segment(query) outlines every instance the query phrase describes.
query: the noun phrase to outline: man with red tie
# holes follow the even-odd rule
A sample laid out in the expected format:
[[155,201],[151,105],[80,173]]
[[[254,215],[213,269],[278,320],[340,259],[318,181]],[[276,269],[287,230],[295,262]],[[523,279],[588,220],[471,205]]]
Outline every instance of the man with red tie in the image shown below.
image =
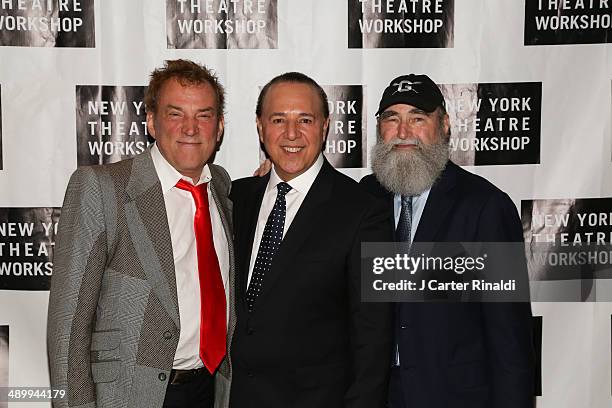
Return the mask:
[[80,168],[73,175],[69,183],[60,221],[49,306],[48,349],[52,387],[67,390],[66,399],[54,401],[55,407],[201,407],[228,406],[230,372],[227,346],[231,341],[233,322],[233,254],[231,225],[230,178],[223,168],[209,163],[223,132],[224,89],[217,79],[206,67],[190,61],[174,60],[152,73],[145,100],[149,133],[157,140],[152,148],[133,158],[115,164]]

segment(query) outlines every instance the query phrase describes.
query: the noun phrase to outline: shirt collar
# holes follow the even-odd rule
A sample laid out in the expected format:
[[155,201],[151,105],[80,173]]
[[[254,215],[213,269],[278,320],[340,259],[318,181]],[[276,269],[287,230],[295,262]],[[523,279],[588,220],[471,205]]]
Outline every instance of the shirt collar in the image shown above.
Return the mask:
[[[413,203],[419,200],[423,197],[428,195],[431,189],[431,187],[419,194],[412,196],[412,199]],[[398,193],[397,193],[393,195],[395,199],[400,201],[401,203],[401,199],[402,195]]]
[[[317,159],[313,165],[302,174],[287,182],[292,188],[302,194],[306,195],[314,182],[323,165],[324,161],[322,153],[319,153]],[[267,188],[267,192],[277,187],[277,184],[284,182],[276,172],[274,166],[273,166]]]
[[[155,169],[160,180],[163,194],[165,194],[171,190],[177,183],[180,179],[184,179],[190,183],[194,183],[191,178],[181,175],[162,155],[156,143],[151,147],[151,156]],[[203,168],[197,185],[208,182],[213,178],[207,163]]]

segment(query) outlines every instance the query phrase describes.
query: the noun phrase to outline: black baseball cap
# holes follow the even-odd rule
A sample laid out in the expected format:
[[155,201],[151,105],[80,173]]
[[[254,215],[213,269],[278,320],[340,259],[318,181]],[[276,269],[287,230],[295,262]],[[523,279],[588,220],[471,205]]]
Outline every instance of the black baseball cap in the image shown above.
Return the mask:
[[399,103],[412,105],[427,112],[432,112],[439,107],[444,106],[444,98],[438,86],[426,75],[409,74],[398,77],[391,81],[385,90],[381,99],[378,110],[376,113],[377,116],[390,106]]

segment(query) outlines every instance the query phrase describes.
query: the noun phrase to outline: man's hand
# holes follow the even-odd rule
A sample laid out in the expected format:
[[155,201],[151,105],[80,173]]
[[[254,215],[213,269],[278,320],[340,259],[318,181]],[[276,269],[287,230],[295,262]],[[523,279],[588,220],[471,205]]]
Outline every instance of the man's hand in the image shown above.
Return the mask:
[[254,171],[253,176],[257,176],[262,177],[266,175],[271,171],[272,165],[271,161],[267,158],[266,160],[262,162],[258,168]]

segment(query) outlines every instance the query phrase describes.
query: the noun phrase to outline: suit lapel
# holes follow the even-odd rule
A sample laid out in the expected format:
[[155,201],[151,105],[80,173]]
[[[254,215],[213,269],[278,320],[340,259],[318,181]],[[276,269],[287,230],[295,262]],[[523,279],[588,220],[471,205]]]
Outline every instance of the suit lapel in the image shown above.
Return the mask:
[[455,164],[449,161],[447,164],[440,177],[432,187],[423,212],[418,225],[414,240],[416,242],[433,242],[437,233],[457,199],[455,190],[457,169]]
[[280,275],[287,272],[291,264],[295,262],[295,259],[304,242],[318,225],[316,221],[325,209],[323,204],[331,197],[333,188],[333,176],[332,172],[335,171],[329,163],[325,160],[323,166],[312,185],[307,195],[301,205],[281,243],[277,252],[274,257],[270,271],[266,274],[262,291],[257,300],[258,304],[264,302],[267,295]]
[[222,181],[223,176],[214,165],[208,165],[212,175],[211,184],[211,189],[212,197],[220,214],[221,221],[225,232],[227,241],[229,245],[230,259],[233,259],[233,230],[231,225],[233,204],[232,202],[224,191],[227,191],[227,187],[223,186]]
[[128,199],[125,204],[125,212],[128,226],[136,252],[154,292],[167,312],[178,328],[180,327],[175,273],[172,247],[165,205],[160,183],[150,155],[150,150],[133,158],[132,172],[126,188]]
[[373,181],[373,190],[369,190],[372,195],[385,201],[390,215],[389,219],[390,223],[389,227],[390,227],[393,235],[395,238],[395,217],[394,198],[395,194],[385,189],[375,177],[376,176],[372,175]]

